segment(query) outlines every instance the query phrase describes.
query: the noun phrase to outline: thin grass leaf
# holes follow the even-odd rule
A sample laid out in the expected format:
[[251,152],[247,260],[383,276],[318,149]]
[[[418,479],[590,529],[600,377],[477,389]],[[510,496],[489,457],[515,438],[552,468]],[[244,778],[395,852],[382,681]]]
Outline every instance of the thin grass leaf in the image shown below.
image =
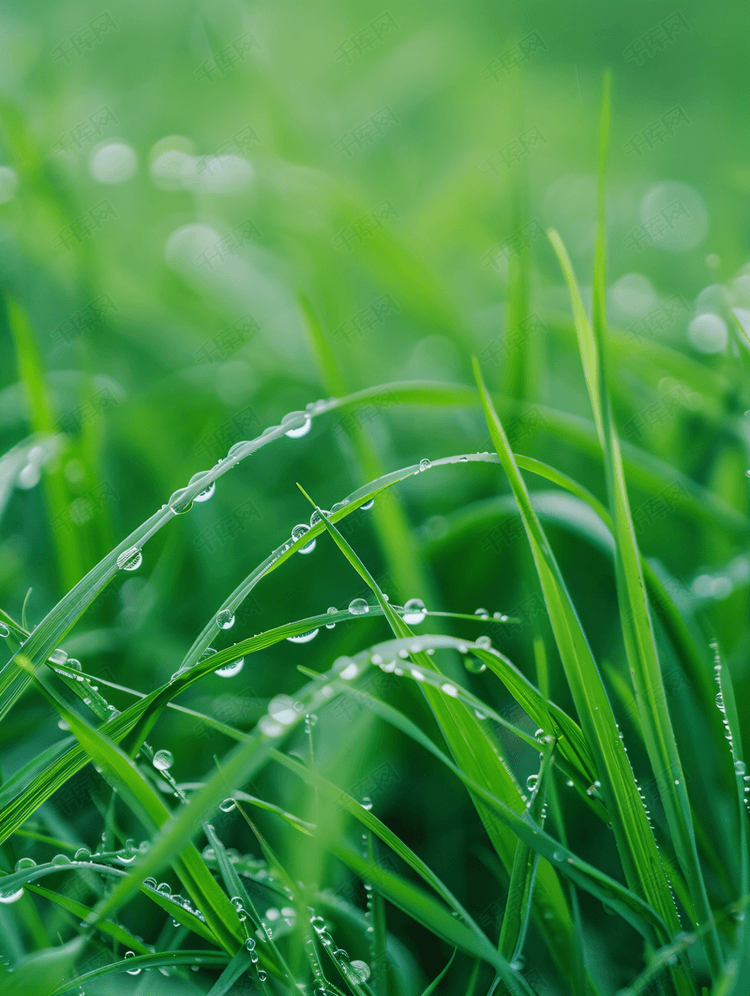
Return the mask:
[[97,979],[133,971],[137,969],[146,970],[150,968],[188,966],[196,965],[208,968],[222,966],[228,962],[228,956],[220,952],[212,952],[201,949],[159,952],[127,958],[88,972],[56,988],[49,996],[60,996]]
[[[111,741],[85,722],[46,690],[60,714],[68,723],[74,734],[95,763],[101,766],[108,777],[123,795],[149,832],[154,832],[163,825],[172,822],[173,816],[130,758]],[[175,862],[175,869],[193,901],[201,911],[220,944],[232,955],[236,952],[242,932],[230,903],[209,872],[197,850],[190,844]],[[96,915],[87,922],[95,922],[102,917]]]
[[435,979],[428,986],[422,993],[421,996],[431,996],[436,990],[438,986],[449,970],[455,958],[457,950],[455,948],[447,964]]
[[[668,822],[674,847],[691,894],[699,925],[713,920],[697,850],[684,774],[668,710],[639,552],[627,492],[623,465],[609,397],[607,368],[606,279],[604,197],[610,119],[610,81],[607,75],[601,110],[597,234],[593,288],[593,329],[583,310],[572,269],[558,236],[554,232],[551,237],[571,290],[575,323],[588,392],[603,451],[608,491],[614,526],[618,599],[627,656],[636,694],[644,739]],[[714,928],[707,935],[705,946],[712,977],[717,978],[723,961],[718,935]]]
[[[484,386],[479,365],[475,359],[474,366],[491,435],[521,511],[559,652],[583,730],[601,782],[604,801],[610,816],[628,885],[647,900],[660,915],[673,933],[679,931],[679,922],[669,886],[635,780],[601,677],[553,553],[531,503],[528,491],[514,459],[502,426]],[[692,992],[692,985],[685,969],[682,965],[672,973],[679,992]]]
[[[478,783],[484,785],[518,811],[525,810],[519,789],[507,766],[499,760],[496,746],[490,741],[487,731],[477,722],[477,718],[462,705],[425,683],[423,691],[450,747],[460,766]],[[558,966],[565,976],[570,972],[569,949],[563,938],[570,933],[572,926],[561,887],[553,868],[542,862],[539,878],[543,881],[535,907],[538,926],[546,938]],[[409,627],[387,602],[372,576],[334,525],[318,510],[324,525],[348,561],[374,593],[395,635],[405,639],[413,635]],[[506,826],[491,818],[481,801],[475,799],[475,804],[494,846],[507,868],[511,868],[517,845],[507,833]],[[428,674],[437,668],[431,658],[419,648],[409,647],[410,656]]]
[[351,848],[330,840],[327,845],[331,852],[361,876],[371,882],[388,900],[436,934],[466,953],[479,957],[494,967],[513,996],[531,996],[534,992],[517,970],[512,969],[508,963],[494,948],[483,934],[471,930],[450,914],[448,910],[419,889],[373,863]]
[[[37,885],[25,885],[27,890],[59,906],[79,919],[84,920],[92,912],[89,907],[69,897]],[[114,921],[106,920],[97,925],[97,929],[110,936],[116,941],[126,947],[142,954],[150,954],[149,948],[123,927]]]

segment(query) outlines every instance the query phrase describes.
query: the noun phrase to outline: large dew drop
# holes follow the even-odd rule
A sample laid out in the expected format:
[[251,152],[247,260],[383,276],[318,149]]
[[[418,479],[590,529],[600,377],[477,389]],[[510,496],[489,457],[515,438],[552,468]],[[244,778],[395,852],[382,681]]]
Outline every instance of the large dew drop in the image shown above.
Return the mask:
[[[137,975],[141,973],[142,969],[140,968],[128,969],[126,970],[127,974],[133,975]],[[127,959],[135,957],[135,953],[131,950],[130,951],[126,951],[124,956],[126,960]]]
[[366,962],[356,959],[351,961],[350,967],[356,976],[359,982],[366,982],[370,976],[370,969]]
[[8,626],[0,621],[0,638],[5,639],[10,635],[10,630]]
[[285,435],[291,438],[298,438],[307,434],[310,430],[312,424],[310,416],[307,412],[296,411],[287,414],[281,421],[282,428],[285,428]]
[[268,715],[276,722],[284,726],[292,724],[297,718],[298,714],[295,708],[294,700],[288,695],[280,694],[271,699],[268,706]]
[[167,750],[159,750],[154,754],[153,765],[157,770],[164,771],[168,770],[173,765],[174,761],[172,753]]
[[[296,542],[304,536],[308,532],[310,528],[307,524],[302,523],[293,527],[291,534],[292,541]],[[312,539],[310,542],[302,546],[298,552],[302,554],[309,554],[315,549],[316,543],[316,539]]]
[[[208,484],[206,488],[197,495],[194,500],[197,502],[204,502],[210,499],[215,492],[215,481],[213,481]],[[192,476],[189,481],[189,486],[192,485],[206,476],[209,472],[205,471],[201,471]]]
[[431,468],[432,465],[430,460],[428,458],[424,458],[420,461],[419,468],[419,472],[423,472]]
[[5,904],[10,904],[19,900],[23,895],[23,887],[18,890],[4,890],[0,889],[0,903]]
[[237,458],[241,450],[247,445],[248,441],[241,441],[234,444],[229,450],[227,456],[227,460],[233,460]]
[[133,546],[120,554],[117,559],[117,567],[122,570],[133,571],[139,568],[142,563],[142,555],[141,550],[137,547]]
[[362,615],[368,613],[370,606],[364,598],[355,598],[350,603],[347,610],[353,615]]
[[235,617],[231,610],[227,608],[221,610],[217,613],[216,620],[217,625],[222,629],[225,630],[232,628],[235,622]]
[[244,665],[244,657],[228,663],[223,666],[216,669],[215,674],[223,678],[230,678],[235,676],[240,673]]
[[403,621],[410,625],[415,625],[420,623],[424,620],[426,612],[424,602],[418,598],[412,598],[407,601],[404,607]]
[[299,634],[287,637],[288,641],[296,643],[305,643],[309,642],[316,637],[320,629],[318,628]]
[[182,514],[187,512],[192,508],[193,500],[184,498],[187,489],[183,488],[176,491],[170,496],[169,504],[175,514]]

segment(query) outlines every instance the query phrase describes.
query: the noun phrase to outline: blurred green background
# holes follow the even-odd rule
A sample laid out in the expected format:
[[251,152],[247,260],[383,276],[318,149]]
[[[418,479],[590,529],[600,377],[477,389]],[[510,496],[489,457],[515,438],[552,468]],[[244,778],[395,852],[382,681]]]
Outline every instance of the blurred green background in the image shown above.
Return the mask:
[[[638,538],[707,637],[719,630],[741,690],[747,685],[747,396],[730,313],[750,320],[750,137],[747,124],[748,11],[745,4],[532,2],[503,4],[287,2],[133,3],[2,3],[0,21],[0,452],[0,605],[18,618],[28,590],[27,617],[32,627],[86,572],[195,474],[212,466],[230,447],[319,398],[406,379],[471,384],[470,356],[479,355],[490,387],[519,401],[525,414],[556,409],[591,421],[565,290],[543,229],[558,228],[585,289],[593,266],[598,108],[605,67],[613,73],[613,127],[608,185],[609,314],[613,338],[616,417],[626,439],[666,465],[665,488],[681,473],[715,494],[721,512],[699,519],[673,508],[643,525]],[[378,474],[429,458],[488,448],[480,406],[412,406],[394,398],[316,420],[309,435],[268,446],[220,479],[214,498],[171,523],[147,545],[139,574],[116,579],[65,644],[92,671],[145,691],[169,677],[201,628],[237,583],[310,514],[297,480],[326,508]],[[493,540],[492,497],[509,489],[498,467],[470,465],[422,474],[353,522],[347,536],[395,602],[422,596],[430,608],[515,613],[530,595],[524,536]],[[483,864],[489,847],[464,789],[443,783],[434,764],[359,712],[318,725],[321,755],[351,785],[373,768],[372,751],[400,772],[381,790],[377,810],[480,914],[498,893]],[[324,630],[312,644],[275,647],[230,681],[211,675],[182,702],[248,728],[271,696],[300,686],[297,662],[318,668],[385,635],[384,623]],[[231,634],[233,640],[363,595],[359,580],[325,538],[311,556],[299,557],[258,587]],[[613,578],[607,558],[567,525],[550,525],[555,547],[598,658],[622,665]],[[516,448],[546,460],[604,495],[599,461],[543,415],[532,430],[520,427]],[[4,777],[60,735],[54,717],[30,694],[2,726]],[[156,743],[174,750],[177,779],[202,775],[229,744],[202,738],[172,715],[161,720]],[[583,901],[592,958],[616,951],[611,985],[621,984],[639,961],[626,928]],[[431,978],[450,953],[397,913],[403,938]],[[532,676],[531,626],[493,631],[498,646]],[[386,503],[397,503],[411,529],[398,564],[388,555]],[[571,837],[579,852],[613,870],[613,848],[602,827],[599,837]],[[520,259],[528,264],[528,314],[515,315],[507,294]],[[309,301],[330,346],[327,369],[304,321],[301,297]],[[293,807],[296,788],[269,774],[257,787]],[[493,679],[477,674],[470,683],[499,708],[508,704]],[[88,799],[69,819],[85,840],[97,811]],[[528,349],[517,364],[514,330],[531,315]],[[533,768],[534,752],[517,749],[511,763],[523,779]],[[240,819],[226,826],[237,847],[252,847]],[[653,493],[633,479],[633,507]],[[552,693],[568,705],[552,658]]]

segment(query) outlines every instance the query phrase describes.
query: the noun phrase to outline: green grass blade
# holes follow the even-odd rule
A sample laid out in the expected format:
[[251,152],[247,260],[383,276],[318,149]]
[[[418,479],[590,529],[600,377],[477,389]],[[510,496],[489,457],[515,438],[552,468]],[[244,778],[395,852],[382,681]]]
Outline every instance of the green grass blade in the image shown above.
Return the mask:
[[[131,759],[116,745],[67,708],[59,699],[53,697],[54,704],[88,754],[118,789],[150,833],[173,820],[173,816]],[[175,869],[193,901],[204,915],[207,924],[225,950],[232,954],[236,952],[242,933],[232,906],[209,872],[196,849],[190,844],[175,863]],[[96,922],[102,915],[98,915],[87,922]]]
[[86,973],[55,989],[49,996],[61,996],[98,979],[118,974],[122,974],[135,969],[146,970],[151,968],[199,965],[207,968],[225,965],[229,956],[219,952],[212,952],[201,949],[199,950],[185,950],[154,953],[121,960]]
[[[635,530],[631,514],[618,438],[614,424],[607,382],[606,272],[604,199],[610,112],[610,81],[607,75],[601,111],[597,235],[593,289],[593,329],[583,311],[573,272],[558,235],[551,236],[571,291],[579,349],[592,408],[603,451],[608,491],[614,526],[618,599],[627,657],[636,693],[644,738],[679,862],[691,893],[699,925],[713,920],[698,855],[685,779],[668,710]],[[704,945],[713,978],[720,973],[723,958],[716,928],[709,931]]]
[[422,993],[421,996],[431,996],[436,990],[438,986],[449,970],[454,960],[457,949],[454,949],[450,959],[438,976],[428,986]]
[[[679,931],[679,920],[644,807],[635,780],[601,677],[553,553],[532,505],[526,485],[518,469],[502,426],[484,386],[479,366],[475,359],[475,371],[491,436],[521,511],[559,652],[581,724],[601,782],[603,798],[610,816],[628,885],[646,899],[662,917],[673,933]],[[692,988],[688,978],[681,969],[675,969],[673,975],[682,992],[689,992]]]
[[[91,912],[90,908],[69,897],[37,885],[26,885],[27,890],[63,908],[80,920],[86,919]],[[104,920],[96,926],[102,933],[106,933],[119,943],[132,950],[144,954],[151,953],[145,945],[121,925],[112,921]]]

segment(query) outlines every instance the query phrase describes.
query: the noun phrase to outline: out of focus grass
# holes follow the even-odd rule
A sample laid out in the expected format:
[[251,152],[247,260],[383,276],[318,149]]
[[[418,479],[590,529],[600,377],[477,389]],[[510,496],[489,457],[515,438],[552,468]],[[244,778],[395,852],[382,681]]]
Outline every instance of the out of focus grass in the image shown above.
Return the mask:
[[[750,308],[745,46],[740,5],[616,5],[611,9],[537,2],[502,6],[161,4],[5,5],[0,12],[0,616],[0,701],[2,870],[99,847],[98,871],[52,872],[0,909],[0,945],[11,991],[41,993],[132,950],[144,971],[82,982],[86,993],[208,992],[226,966],[221,992],[288,991],[291,977],[310,990],[420,994],[459,950],[437,991],[481,994],[491,991],[611,993],[637,979],[671,992],[743,993],[748,967],[739,901],[748,894],[741,749],[748,692],[747,338]],[[600,240],[596,296],[598,114],[605,68],[612,70],[613,100],[606,184],[606,274]],[[310,915],[323,916],[337,945],[372,968],[369,984],[304,941]],[[306,554],[293,526],[311,521],[299,484],[325,510],[351,497]],[[371,667],[366,649],[393,637],[406,655],[402,677]],[[165,899],[138,887],[127,839],[151,842],[134,869],[170,880]],[[215,492],[179,516],[180,488],[214,467]],[[474,354],[507,439],[488,429],[471,366]],[[394,607],[421,598],[431,613],[419,624],[377,599],[385,591]],[[43,662],[60,646],[93,679],[79,682],[59,655],[56,675]],[[275,937],[254,934],[265,982],[241,942],[262,919]],[[312,420],[293,419],[228,458],[229,448],[306,409]],[[96,905],[110,915],[85,943],[79,925]],[[616,723],[651,816],[646,820],[624,764]],[[524,804],[552,841],[539,860]],[[286,706],[295,718],[277,744],[268,724]],[[356,693],[338,676],[344,655],[356,661]],[[117,569],[118,554],[143,546],[137,570]],[[680,963],[668,943],[679,929],[690,939]],[[159,749],[175,757],[168,771],[152,766]],[[227,631],[215,620],[223,607],[236,619]],[[560,874],[554,848],[576,860]],[[191,909],[168,900],[180,888]],[[346,611],[366,597],[369,613]]]

